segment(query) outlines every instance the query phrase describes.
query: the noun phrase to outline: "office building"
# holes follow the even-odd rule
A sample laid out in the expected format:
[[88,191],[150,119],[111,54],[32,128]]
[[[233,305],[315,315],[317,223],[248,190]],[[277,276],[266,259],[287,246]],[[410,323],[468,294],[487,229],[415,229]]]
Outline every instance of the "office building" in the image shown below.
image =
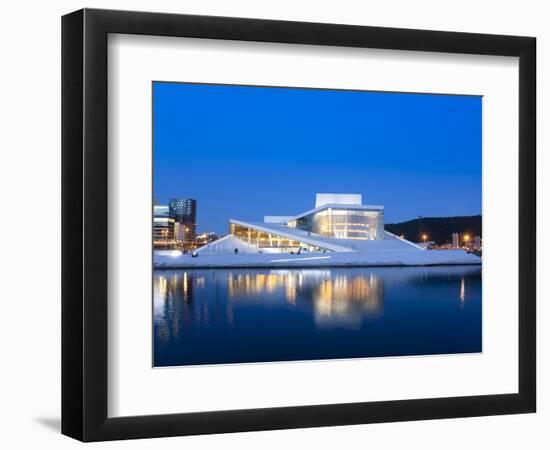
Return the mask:
[[178,236],[187,243],[196,241],[196,211],[197,207],[195,199],[185,198],[175,198],[169,200],[169,215],[174,221],[174,222],[179,224],[178,229]]
[[153,244],[155,248],[163,248],[167,249],[173,247],[175,243],[174,230],[174,219],[169,216],[169,206],[155,205],[153,213]]

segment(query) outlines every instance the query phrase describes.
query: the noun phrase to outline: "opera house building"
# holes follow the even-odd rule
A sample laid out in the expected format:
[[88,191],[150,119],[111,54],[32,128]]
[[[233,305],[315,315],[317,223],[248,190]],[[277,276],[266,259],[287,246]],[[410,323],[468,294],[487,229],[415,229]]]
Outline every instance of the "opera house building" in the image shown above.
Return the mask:
[[[379,205],[362,205],[361,194],[317,194],[315,208],[293,216],[265,216],[263,222],[247,222],[230,218],[230,235],[234,239],[228,239],[227,245],[235,244],[237,239],[246,245],[239,246],[239,251],[250,252],[280,253],[305,252],[343,252],[356,250],[362,241],[384,240],[386,236],[384,229],[384,207]],[[225,250],[226,246],[223,241],[212,244],[208,251]]]
[[316,194],[315,208],[292,216],[265,216],[263,222],[252,222],[235,219],[229,219],[229,234],[198,249],[190,255],[179,252],[155,252],[154,268],[219,267],[325,266],[382,266],[401,265],[406,266],[460,264],[481,264],[481,258],[462,250],[443,250],[431,251],[386,231],[384,227],[384,207],[380,205],[363,205],[361,194]]

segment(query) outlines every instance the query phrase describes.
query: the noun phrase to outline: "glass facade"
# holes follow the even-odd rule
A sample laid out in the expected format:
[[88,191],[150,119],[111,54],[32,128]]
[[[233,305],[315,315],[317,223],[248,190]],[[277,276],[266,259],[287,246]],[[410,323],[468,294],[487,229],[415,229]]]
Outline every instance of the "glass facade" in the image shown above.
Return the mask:
[[344,208],[328,208],[321,211],[301,217],[294,221],[288,223],[288,226],[303,229],[323,236],[342,239],[356,239],[375,240],[384,238],[384,223],[383,210],[346,209]]
[[153,244],[155,248],[162,248],[167,249],[173,247],[175,243],[174,230],[174,219],[165,216],[159,215],[153,217]]
[[230,233],[236,237],[267,252],[272,252],[276,253],[283,252],[289,252],[312,251],[319,252],[327,249],[290,239],[286,237],[266,232],[253,228],[246,227],[238,224],[230,223]]
[[184,227],[183,229],[186,242],[193,242],[196,238],[196,215],[197,205],[195,199],[183,198],[175,198],[169,200],[169,216],[174,219],[175,222],[178,223]]
[[169,210],[168,206],[155,205],[153,215],[153,244],[155,248],[162,249],[169,249],[173,247],[174,243],[174,219],[169,217]]

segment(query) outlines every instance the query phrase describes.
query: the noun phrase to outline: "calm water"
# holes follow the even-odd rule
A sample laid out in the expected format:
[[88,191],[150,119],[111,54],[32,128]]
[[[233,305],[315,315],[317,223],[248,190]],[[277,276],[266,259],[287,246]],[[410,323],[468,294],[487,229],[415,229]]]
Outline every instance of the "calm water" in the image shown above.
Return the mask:
[[276,361],[475,352],[481,352],[481,266],[476,266],[414,268],[249,269],[156,271],[154,276],[154,366]]

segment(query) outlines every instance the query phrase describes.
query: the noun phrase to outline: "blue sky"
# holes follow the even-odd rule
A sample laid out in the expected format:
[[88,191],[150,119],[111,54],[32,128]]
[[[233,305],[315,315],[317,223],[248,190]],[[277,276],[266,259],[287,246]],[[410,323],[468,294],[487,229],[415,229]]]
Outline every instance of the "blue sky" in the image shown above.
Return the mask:
[[386,224],[419,217],[481,214],[481,169],[482,98],[475,96],[438,95],[240,86],[229,86],[155,82],[153,86],[154,196],[163,204],[173,197],[188,197],[197,199],[198,230],[227,233],[229,218],[261,222],[264,215],[292,215],[314,207],[315,193],[363,193],[363,203],[384,205]]

